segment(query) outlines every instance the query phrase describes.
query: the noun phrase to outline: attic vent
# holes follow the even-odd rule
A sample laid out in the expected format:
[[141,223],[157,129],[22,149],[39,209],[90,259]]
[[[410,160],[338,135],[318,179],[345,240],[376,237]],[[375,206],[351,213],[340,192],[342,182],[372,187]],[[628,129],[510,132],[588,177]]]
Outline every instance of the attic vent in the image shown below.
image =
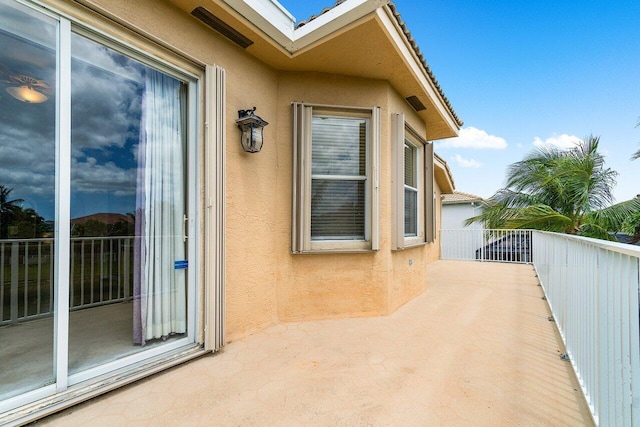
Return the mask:
[[409,104],[413,107],[415,111],[421,111],[426,109],[425,105],[419,100],[417,96],[410,96],[406,98],[405,98]]
[[208,10],[202,7],[197,7],[190,13],[195,17],[233,42],[244,48],[246,48],[254,42],[249,39],[215,16]]

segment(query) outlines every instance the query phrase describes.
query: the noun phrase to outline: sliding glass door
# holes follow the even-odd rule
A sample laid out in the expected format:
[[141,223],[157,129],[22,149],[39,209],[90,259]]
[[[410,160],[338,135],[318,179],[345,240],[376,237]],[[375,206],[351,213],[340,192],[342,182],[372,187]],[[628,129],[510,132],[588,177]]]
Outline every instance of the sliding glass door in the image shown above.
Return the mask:
[[0,257],[2,268],[0,275],[0,399],[5,399],[52,384],[55,380],[53,363],[54,357],[53,296],[59,286],[54,273],[53,256],[56,244],[52,220],[55,216],[56,98],[55,94],[58,23],[56,19],[34,12],[23,6],[2,0],[0,4]]
[[190,165],[194,149],[197,83],[194,77],[48,13],[7,0],[0,1],[0,80],[4,95],[0,95],[0,150],[3,160],[0,164],[0,259],[3,268],[0,283],[0,409],[63,390],[72,385],[195,343],[195,275],[192,270],[196,242],[187,235],[195,235],[195,171]]
[[86,37],[74,33],[71,38],[72,65],[71,72],[71,274],[70,292],[72,292],[69,323],[69,373],[73,374],[185,335],[187,331],[187,284],[186,269],[175,269],[176,261],[187,260],[186,234],[186,114],[188,85],[171,76],[156,70]]

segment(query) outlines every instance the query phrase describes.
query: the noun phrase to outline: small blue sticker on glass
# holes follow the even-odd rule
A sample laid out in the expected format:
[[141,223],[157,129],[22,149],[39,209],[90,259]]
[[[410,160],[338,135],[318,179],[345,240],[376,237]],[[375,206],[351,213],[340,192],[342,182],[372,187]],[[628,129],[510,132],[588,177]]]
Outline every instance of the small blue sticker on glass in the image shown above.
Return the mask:
[[188,268],[188,260],[178,260],[174,262],[174,269],[178,270],[180,269],[184,269]]

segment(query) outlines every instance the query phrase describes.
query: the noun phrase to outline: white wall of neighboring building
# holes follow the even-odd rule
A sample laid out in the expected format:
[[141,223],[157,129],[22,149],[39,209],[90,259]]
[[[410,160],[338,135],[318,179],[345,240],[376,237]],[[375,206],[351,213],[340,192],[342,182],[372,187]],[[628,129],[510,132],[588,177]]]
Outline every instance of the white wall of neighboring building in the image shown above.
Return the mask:
[[[441,240],[441,248],[443,255],[449,259],[475,259],[476,249],[483,245],[483,227],[481,223],[474,223],[465,227],[465,221],[469,218],[478,215],[482,212],[482,203],[479,201],[469,201],[456,203],[442,204],[442,213],[441,230],[461,230],[459,231],[448,231],[443,234]],[[466,242],[462,245],[459,245],[460,242]]]
[[478,223],[475,223],[469,226],[465,226],[465,221],[469,218],[478,215],[482,212],[482,208],[479,202],[470,202],[470,203],[442,204],[442,220],[441,229],[445,230],[460,229],[483,229],[482,224]]

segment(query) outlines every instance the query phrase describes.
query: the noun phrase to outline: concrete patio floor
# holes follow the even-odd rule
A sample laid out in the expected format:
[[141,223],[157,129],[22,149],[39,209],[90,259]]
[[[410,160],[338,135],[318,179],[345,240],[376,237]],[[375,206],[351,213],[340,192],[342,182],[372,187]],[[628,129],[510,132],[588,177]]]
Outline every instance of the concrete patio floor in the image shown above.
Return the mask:
[[203,357],[76,406],[40,421],[40,425],[89,426],[127,425],[150,426],[205,425],[242,426],[466,426],[470,425],[565,426],[592,425],[591,417],[570,365],[559,358],[563,348],[554,323],[548,321],[549,312],[531,265],[439,261],[430,265],[427,291],[387,317],[313,321],[277,325],[228,345],[220,353]]

